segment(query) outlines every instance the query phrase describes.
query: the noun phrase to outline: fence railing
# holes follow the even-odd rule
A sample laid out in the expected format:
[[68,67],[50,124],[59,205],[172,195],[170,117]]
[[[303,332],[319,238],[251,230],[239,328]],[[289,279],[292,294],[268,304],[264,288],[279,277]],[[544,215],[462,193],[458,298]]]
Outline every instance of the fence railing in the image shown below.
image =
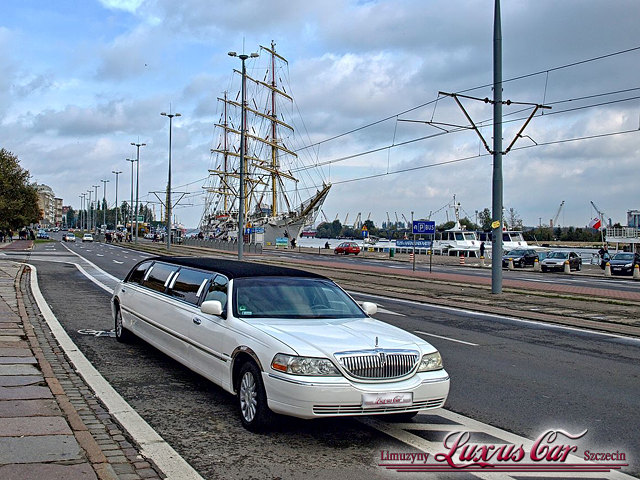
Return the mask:
[[624,239],[640,239],[640,229],[633,227],[611,227],[606,229],[606,235],[607,241],[614,241],[619,238]]
[[[182,240],[182,245],[215,249],[229,251],[237,251],[238,247],[237,241],[231,241],[215,240],[192,238],[186,238]],[[262,244],[250,243],[244,243],[244,252],[251,254],[262,254],[263,248]]]

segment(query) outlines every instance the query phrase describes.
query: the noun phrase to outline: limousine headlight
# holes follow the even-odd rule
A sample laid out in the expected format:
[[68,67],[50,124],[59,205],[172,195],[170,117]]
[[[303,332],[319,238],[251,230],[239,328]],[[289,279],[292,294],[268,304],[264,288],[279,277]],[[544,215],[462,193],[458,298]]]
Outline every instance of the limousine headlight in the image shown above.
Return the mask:
[[341,376],[340,372],[330,360],[324,358],[304,357],[295,356],[284,354],[278,354],[272,359],[271,367],[275,370],[286,373],[297,375],[322,376]]
[[442,369],[443,367],[442,359],[440,354],[437,350],[436,352],[429,354],[425,354],[422,358],[420,364],[418,368],[418,372],[422,372],[438,370]]

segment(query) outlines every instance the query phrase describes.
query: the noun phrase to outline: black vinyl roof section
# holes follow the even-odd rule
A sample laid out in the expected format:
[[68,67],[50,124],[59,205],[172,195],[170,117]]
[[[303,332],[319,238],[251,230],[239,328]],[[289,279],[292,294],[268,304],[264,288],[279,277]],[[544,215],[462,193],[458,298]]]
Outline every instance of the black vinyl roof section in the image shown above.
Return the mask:
[[186,257],[158,256],[146,260],[160,261],[166,263],[195,268],[203,270],[210,271],[224,275],[229,279],[246,277],[267,276],[279,276],[296,277],[319,278],[325,279],[326,277],[314,273],[292,268],[234,260],[213,258],[209,257]]

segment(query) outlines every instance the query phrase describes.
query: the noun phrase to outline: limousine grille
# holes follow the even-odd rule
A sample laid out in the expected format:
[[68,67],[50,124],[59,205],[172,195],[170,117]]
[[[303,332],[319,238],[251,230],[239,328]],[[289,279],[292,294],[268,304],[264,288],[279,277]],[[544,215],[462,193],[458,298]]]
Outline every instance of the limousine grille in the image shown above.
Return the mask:
[[412,372],[416,366],[419,359],[419,353],[411,350],[390,350],[377,349],[353,352],[345,352],[337,353],[336,357],[344,369],[352,376],[359,379],[384,380],[398,378],[405,376]]

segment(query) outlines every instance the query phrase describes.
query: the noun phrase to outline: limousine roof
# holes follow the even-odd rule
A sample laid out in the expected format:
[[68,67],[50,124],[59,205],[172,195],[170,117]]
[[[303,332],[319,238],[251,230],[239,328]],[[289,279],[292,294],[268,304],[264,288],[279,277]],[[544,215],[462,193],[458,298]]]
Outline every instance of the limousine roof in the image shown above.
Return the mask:
[[309,272],[292,268],[241,261],[206,257],[186,257],[158,256],[147,260],[161,261],[167,263],[210,271],[224,275],[229,279],[233,278],[263,276],[276,276],[326,278],[324,276]]

